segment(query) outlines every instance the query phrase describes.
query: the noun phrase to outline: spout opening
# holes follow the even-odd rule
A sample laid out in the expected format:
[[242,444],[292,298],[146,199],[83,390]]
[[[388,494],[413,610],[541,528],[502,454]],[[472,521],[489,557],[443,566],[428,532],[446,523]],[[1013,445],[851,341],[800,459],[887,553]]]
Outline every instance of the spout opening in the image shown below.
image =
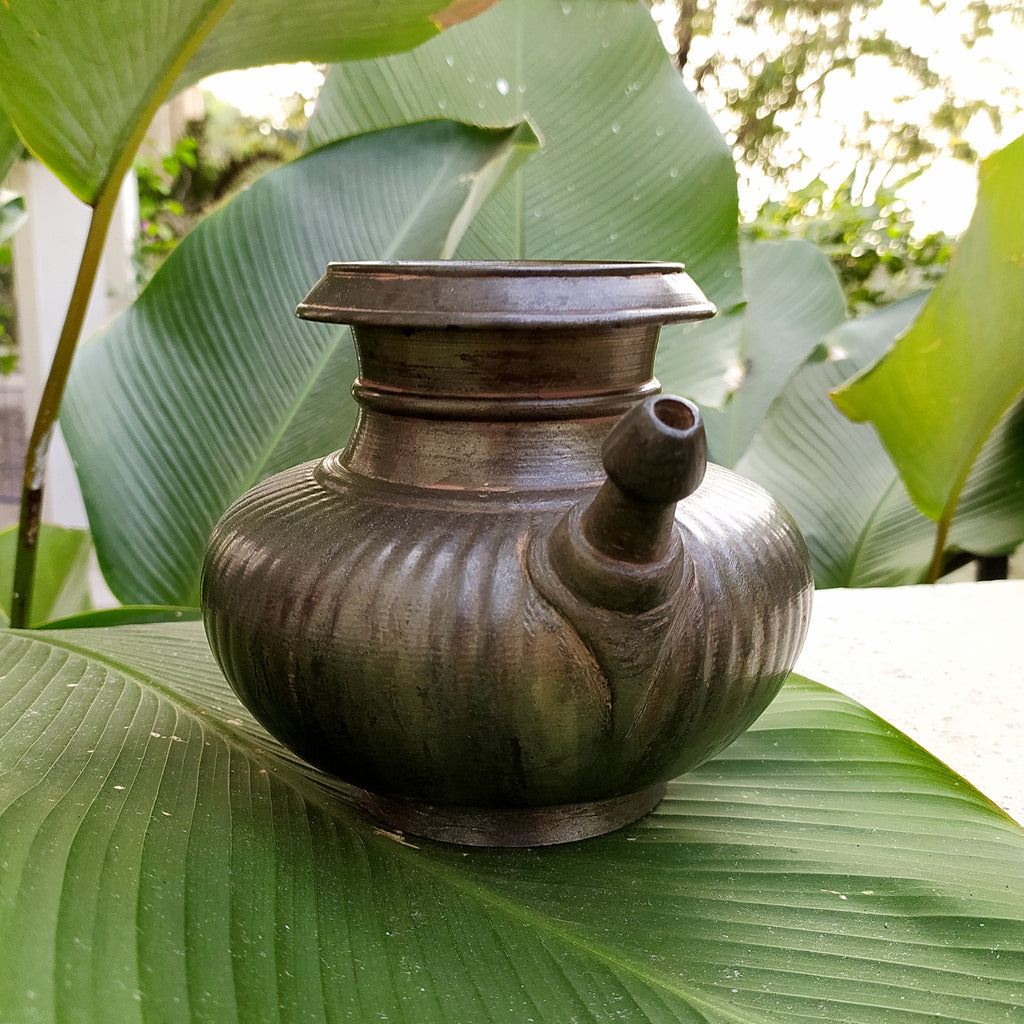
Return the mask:
[[671,429],[684,433],[693,429],[697,422],[697,418],[692,407],[687,403],[672,396],[664,396],[655,400],[653,407],[654,414],[661,423]]
[[702,481],[707,463],[705,433],[699,410],[694,404],[681,397],[666,395],[648,398],[624,416],[608,435],[602,453],[604,466],[609,477],[622,491],[643,502],[656,505],[673,504],[694,492]]

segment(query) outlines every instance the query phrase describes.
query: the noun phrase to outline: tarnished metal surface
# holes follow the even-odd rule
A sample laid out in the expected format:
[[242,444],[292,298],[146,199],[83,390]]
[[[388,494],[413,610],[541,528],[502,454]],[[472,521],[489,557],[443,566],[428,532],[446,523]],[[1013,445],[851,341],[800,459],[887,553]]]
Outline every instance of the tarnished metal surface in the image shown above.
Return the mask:
[[[403,294],[397,265],[331,266],[314,315],[357,324],[359,422],[346,449],[261,482],[226,512],[210,540],[203,580],[203,603],[210,644],[240,698],[269,729],[307,760],[364,790],[364,807],[398,827],[449,841],[515,845],[567,841],[619,827],[649,810],[666,780],[706,760],[748,727],[775,695],[798,654],[808,620],[812,588],[806,549],[791,519],[757,486],[705,461],[699,415],[687,402],[658,395],[652,369],[659,322],[707,314],[709,307],[678,266],[639,265],[633,305],[615,317],[631,281],[629,266],[565,265],[559,288],[552,264],[541,265],[547,286],[533,322],[506,322],[531,267],[414,264],[412,294]],[[424,277],[460,292],[442,318],[413,308]],[[395,322],[383,325],[371,306],[374,277],[384,279]],[[458,302],[491,315],[497,326],[459,325]],[[336,279],[359,279],[355,310]]]

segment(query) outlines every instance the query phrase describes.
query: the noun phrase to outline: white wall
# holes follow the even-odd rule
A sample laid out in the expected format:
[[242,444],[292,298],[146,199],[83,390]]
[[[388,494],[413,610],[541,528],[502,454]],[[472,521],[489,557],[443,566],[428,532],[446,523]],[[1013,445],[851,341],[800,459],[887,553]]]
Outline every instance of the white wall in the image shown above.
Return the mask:
[[[74,197],[47,168],[34,160],[22,161],[13,171],[7,185],[24,197],[29,217],[13,238],[12,247],[19,336],[20,364],[24,377],[26,435],[30,430],[67,309],[88,230],[92,210]],[[84,324],[83,338],[101,328],[130,303],[135,291],[135,274],[131,256],[138,223],[138,197],[134,175],[129,175],[122,188]],[[43,516],[48,522],[77,527],[86,526],[85,511],[69,455],[61,436],[55,436],[48,461]]]

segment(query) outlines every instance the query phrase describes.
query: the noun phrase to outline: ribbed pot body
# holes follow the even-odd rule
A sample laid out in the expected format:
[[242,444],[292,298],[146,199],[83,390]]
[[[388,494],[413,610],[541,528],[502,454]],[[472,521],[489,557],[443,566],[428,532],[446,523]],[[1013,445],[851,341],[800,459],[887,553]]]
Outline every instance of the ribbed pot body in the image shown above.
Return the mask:
[[792,520],[762,489],[714,465],[697,491],[678,504],[675,523],[682,546],[678,590],[666,604],[634,613],[554,597],[545,546],[556,524],[575,504],[590,500],[603,481],[601,443],[623,413],[658,388],[652,372],[658,323],[605,322],[564,326],[357,325],[359,422],[346,448],[261,482],[227,511],[210,538],[201,597],[213,653],[241,699],[269,730],[309,762],[371,793],[435,805],[480,808],[528,808],[606,800],[650,788],[706,760],[750,725],[776,694],[801,649],[812,590],[805,546]]

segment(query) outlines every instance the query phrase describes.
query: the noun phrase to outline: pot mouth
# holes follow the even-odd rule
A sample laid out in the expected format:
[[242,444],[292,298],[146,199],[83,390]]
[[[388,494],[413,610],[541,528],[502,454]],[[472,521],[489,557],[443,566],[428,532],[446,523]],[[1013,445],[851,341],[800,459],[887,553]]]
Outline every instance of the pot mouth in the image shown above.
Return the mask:
[[518,260],[504,261],[435,261],[332,262],[296,310],[299,318],[332,323],[404,327],[527,328],[674,323],[707,319],[717,312],[679,263],[663,262]]

